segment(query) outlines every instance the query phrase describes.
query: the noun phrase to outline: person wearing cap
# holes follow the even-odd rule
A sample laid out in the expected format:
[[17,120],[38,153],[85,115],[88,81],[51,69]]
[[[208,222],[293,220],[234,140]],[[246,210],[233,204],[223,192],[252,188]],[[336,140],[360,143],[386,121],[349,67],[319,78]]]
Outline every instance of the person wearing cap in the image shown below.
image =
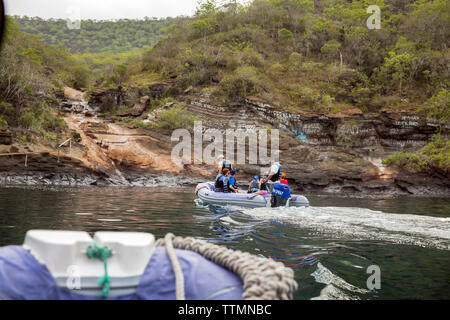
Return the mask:
[[223,169],[227,168],[228,170],[232,170],[232,163],[230,161],[226,160],[224,156],[222,155],[220,155],[217,160],[218,160],[218,172],[219,174],[223,173]]
[[249,184],[248,193],[256,193],[260,191],[261,189],[260,184],[260,180],[258,176],[255,176],[251,182]]

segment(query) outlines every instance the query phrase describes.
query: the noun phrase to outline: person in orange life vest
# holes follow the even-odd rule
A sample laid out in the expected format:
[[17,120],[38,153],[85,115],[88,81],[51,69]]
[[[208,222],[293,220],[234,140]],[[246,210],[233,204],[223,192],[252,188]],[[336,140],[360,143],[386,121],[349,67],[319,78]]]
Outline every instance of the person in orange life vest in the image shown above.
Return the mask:
[[281,179],[280,178],[280,183],[284,185],[288,185],[288,182],[286,178],[286,173],[282,172],[280,177]]

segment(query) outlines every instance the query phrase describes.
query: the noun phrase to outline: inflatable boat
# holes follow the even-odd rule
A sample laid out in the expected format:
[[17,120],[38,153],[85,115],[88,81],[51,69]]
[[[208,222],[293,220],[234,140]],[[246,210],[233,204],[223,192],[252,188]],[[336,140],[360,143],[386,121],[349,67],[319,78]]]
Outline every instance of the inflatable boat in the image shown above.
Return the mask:
[[[285,200],[274,204],[273,200],[279,196],[275,193],[273,198],[269,192],[249,194],[242,190],[241,193],[231,193],[215,192],[214,184],[211,182],[198,184],[195,192],[198,197],[203,203],[211,205],[224,206],[235,206],[248,208],[273,207],[279,207],[283,206],[292,207],[309,207],[309,202],[306,197],[299,195],[291,195],[289,191],[285,197],[282,193],[285,191],[281,191],[280,198]],[[282,186],[282,188],[286,188],[288,186]],[[274,190],[275,192],[279,190]]]
[[27,232],[23,246],[14,246],[0,247],[0,300],[187,300],[269,300],[292,299],[294,291],[298,288],[293,271],[279,262],[230,249],[193,238],[175,237],[172,233],[157,241],[151,233],[97,232],[93,238],[86,232],[34,230]]

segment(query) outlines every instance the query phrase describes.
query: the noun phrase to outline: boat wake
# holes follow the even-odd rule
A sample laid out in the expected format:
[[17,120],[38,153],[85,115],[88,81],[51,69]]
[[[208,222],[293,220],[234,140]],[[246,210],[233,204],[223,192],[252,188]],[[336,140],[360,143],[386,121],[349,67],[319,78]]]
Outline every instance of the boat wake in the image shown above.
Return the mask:
[[272,209],[262,208],[243,210],[242,212],[256,219],[265,220],[271,220],[276,219],[285,223],[292,224],[319,234],[331,236],[337,239],[386,241],[398,244],[413,245],[424,247],[431,247],[446,250],[450,250],[450,218],[440,218],[427,216],[404,214],[395,214],[359,208],[325,207],[310,207],[308,208],[280,208]]
[[319,262],[317,268],[315,272],[310,275],[314,278],[317,283],[325,284],[327,286],[322,289],[319,296],[311,298],[311,300],[355,300],[360,298],[356,295],[350,295],[345,292],[350,292],[358,294],[367,294],[371,291],[359,288],[348,283],[344,280],[333,273]]

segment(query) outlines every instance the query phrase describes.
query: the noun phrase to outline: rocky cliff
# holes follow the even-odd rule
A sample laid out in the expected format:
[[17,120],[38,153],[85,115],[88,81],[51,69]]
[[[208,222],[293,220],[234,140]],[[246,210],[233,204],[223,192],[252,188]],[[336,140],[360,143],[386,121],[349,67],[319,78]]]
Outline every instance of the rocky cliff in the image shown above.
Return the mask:
[[[439,123],[435,120],[420,115],[412,110],[394,111],[386,110],[376,114],[364,114],[358,110],[349,114],[320,114],[308,113],[294,114],[281,111],[277,108],[256,98],[248,98],[243,102],[230,105],[215,104],[209,101],[192,97],[185,97],[190,109],[203,120],[203,128],[244,128],[254,126],[262,128],[277,128],[281,130],[280,157],[291,183],[302,191],[347,192],[412,194],[436,194],[449,195],[450,177],[438,174],[432,175],[416,175],[383,167],[382,160],[394,153],[401,151],[416,151],[425,145],[440,127],[441,134],[448,139],[450,130],[450,124]],[[259,166],[244,165],[240,168],[250,175],[259,174]]]
[[[255,97],[249,97],[244,101],[227,104],[221,104],[192,94],[188,91],[176,98],[184,101],[189,109],[202,123],[204,131],[209,128],[222,129],[280,129],[280,158],[292,186],[299,191],[342,192],[380,194],[417,194],[450,195],[450,177],[439,175],[415,175],[383,167],[381,160],[398,151],[415,151],[424,146],[440,127],[441,133],[448,138],[450,126],[422,116],[412,110],[391,111],[387,110],[374,114],[364,114],[357,110],[343,114],[288,113]],[[35,177],[32,184],[39,184],[40,178],[48,184],[57,184],[66,177],[69,185],[91,184],[148,185],[145,177],[164,174],[183,177],[193,183],[214,177],[214,168],[202,165],[190,165],[179,167],[171,161],[170,154],[174,143],[170,141],[170,133],[127,125],[120,118],[131,117],[150,123],[157,120],[162,108],[150,111],[148,101],[159,97],[171,89],[169,83],[152,84],[145,89],[101,89],[93,91],[88,105],[82,94],[67,90],[65,100],[60,107],[66,114],[65,119],[74,140],[72,150],[58,149],[63,158],[55,162],[55,152],[31,158],[26,168],[22,165],[23,157],[17,156],[1,157],[0,183],[21,183],[17,177],[24,172]],[[260,174],[260,166],[246,164],[238,166],[238,178],[243,184],[251,175]],[[119,106],[124,103],[132,107],[116,116],[106,116],[96,111],[109,104]],[[10,140],[10,135],[3,134],[0,144]],[[69,176],[70,172],[75,172],[77,177]]]

